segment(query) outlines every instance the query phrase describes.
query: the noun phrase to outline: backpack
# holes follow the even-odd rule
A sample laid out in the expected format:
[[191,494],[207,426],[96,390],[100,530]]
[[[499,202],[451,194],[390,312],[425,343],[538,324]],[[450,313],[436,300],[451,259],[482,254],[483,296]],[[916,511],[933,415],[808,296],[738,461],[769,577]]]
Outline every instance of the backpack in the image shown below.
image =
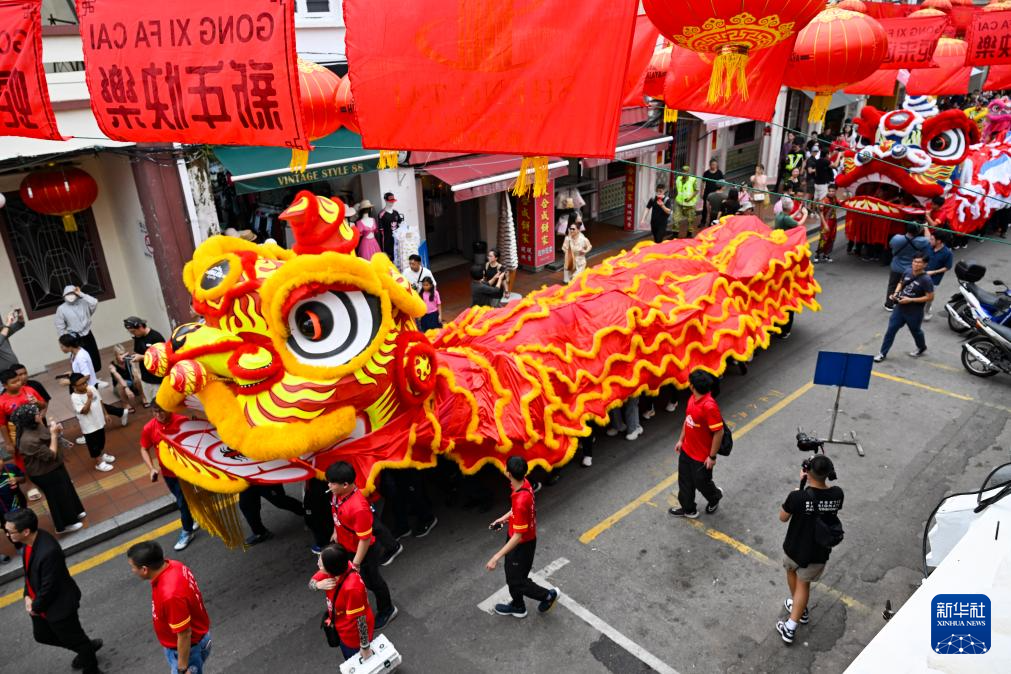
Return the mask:
[[721,416],[721,421],[723,421],[723,431],[724,431],[720,446],[717,451],[717,454],[723,456],[730,456],[733,446],[733,437],[730,429]]
[[[815,543],[820,546],[826,548],[833,548],[843,541],[844,537],[844,530],[838,516],[834,514],[822,515],[815,511],[814,536]],[[807,493],[811,496],[813,501],[817,504],[817,500],[808,488]]]

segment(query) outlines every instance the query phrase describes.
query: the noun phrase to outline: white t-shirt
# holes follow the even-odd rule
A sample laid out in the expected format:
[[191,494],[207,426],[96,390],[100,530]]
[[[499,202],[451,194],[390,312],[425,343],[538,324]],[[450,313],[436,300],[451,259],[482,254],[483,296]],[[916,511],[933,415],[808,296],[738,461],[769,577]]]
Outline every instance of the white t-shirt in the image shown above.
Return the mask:
[[86,349],[80,348],[75,356],[72,357],[71,366],[72,372],[82,374],[88,377],[88,382],[89,386],[97,386],[98,380],[92,361]]
[[98,392],[92,385],[87,388],[94,396],[89,410],[87,414],[81,412],[87,402],[87,394],[71,393],[71,402],[79,422],[82,433],[86,434],[94,432],[105,427],[105,415],[100,397]]
[[432,273],[428,268],[421,266],[417,272],[414,271],[408,266],[403,274],[406,279],[415,291],[420,294],[421,290],[421,280],[427,277],[432,280],[433,287],[436,287],[436,282]]

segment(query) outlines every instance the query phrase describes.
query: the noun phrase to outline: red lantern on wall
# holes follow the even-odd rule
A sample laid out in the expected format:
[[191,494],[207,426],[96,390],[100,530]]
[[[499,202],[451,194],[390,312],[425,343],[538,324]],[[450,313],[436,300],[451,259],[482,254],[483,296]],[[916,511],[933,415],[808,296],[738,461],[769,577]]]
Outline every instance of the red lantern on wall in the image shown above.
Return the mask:
[[708,99],[713,104],[719,99],[730,100],[736,86],[743,100],[748,96],[745,69],[751,51],[770,47],[789,38],[804,27],[824,8],[825,0],[780,0],[772,4],[767,0],[710,0],[706,2],[687,2],[683,0],[642,0],[647,14],[660,31],[677,46],[714,56]]
[[78,231],[74,214],[89,208],[97,198],[98,188],[96,181],[86,172],[76,167],[62,167],[32,173],[25,177],[20,186],[20,197],[28,207],[40,213],[62,217],[66,232]]
[[833,93],[870,76],[879,68],[887,53],[887,33],[877,20],[863,13],[831,7],[819,13],[798,35],[783,83],[792,88],[812,91],[816,93],[808,118],[811,123],[823,122]]
[[[329,70],[318,64],[298,57],[298,69],[301,98],[301,111],[306,135],[312,140],[324,137],[340,128],[341,122],[336,102],[337,92],[342,79]],[[290,170],[302,172],[306,170],[308,159],[308,152],[293,148]]]
[[339,117],[343,126],[355,132],[360,134],[360,129],[357,120],[355,110],[355,104],[351,88],[350,77],[346,76],[341,79],[336,98]]

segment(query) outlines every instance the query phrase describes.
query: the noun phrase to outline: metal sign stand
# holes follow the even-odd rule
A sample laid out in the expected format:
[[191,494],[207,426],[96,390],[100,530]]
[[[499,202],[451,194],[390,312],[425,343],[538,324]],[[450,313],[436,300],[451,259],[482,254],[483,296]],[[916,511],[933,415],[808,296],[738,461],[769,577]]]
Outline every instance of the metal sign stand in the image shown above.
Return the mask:
[[840,407],[840,400],[843,387],[837,385],[837,392],[833,408],[828,438],[822,441],[829,444],[850,445],[855,446],[857,452],[859,456],[864,457],[865,453],[854,431],[849,431],[850,440],[838,440],[834,438],[834,433],[836,422]]
[[849,439],[836,439],[834,434],[840,408],[841,392],[844,387],[865,389],[869,388],[873,359],[865,355],[823,351],[818,354],[814,383],[820,385],[836,386],[837,390],[833,407],[828,438],[819,440],[828,444],[849,445],[854,446],[859,456],[864,457],[865,453],[854,431],[848,431]]

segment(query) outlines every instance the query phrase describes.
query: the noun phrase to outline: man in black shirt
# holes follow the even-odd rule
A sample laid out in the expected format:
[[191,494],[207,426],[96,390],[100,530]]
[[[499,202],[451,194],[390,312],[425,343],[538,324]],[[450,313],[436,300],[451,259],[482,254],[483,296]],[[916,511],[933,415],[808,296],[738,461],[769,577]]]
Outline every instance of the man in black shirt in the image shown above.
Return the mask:
[[837,513],[842,508],[844,495],[840,487],[827,487],[826,480],[835,479],[834,466],[827,456],[820,454],[811,458],[801,478],[806,478],[806,486],[791,492],[781,507],[780,522],[790,522],[783,545],[785,557],[783,563],[791,596],[783,602],[790,615],[786,621],[778,621],[776,627],[784,642],[793,644],[798,623],[805,624],[809,621],[807,606],[811,583],[820,579],[832,550],[818,541],[826,542],[823,533],[819,535],[818,528],[835,527],[841,534],[841,527]]
[[149,347],[166,341],[163,335],[147,326],[146,320],[135,316],[130,316],[124,320],[124,326],[133,338],[133,351],[139,358],[141,382],[145,400],[148,405],[154,400],[163,379],[148,371],[143,362],[144,355]]
[[717,213],[711,212],[708,200],[709,195],[722,187],[722,182],[724,179],[724,173],[719,169],[717,161],[714,159],[709,162],[709,169],[703,173],[703,209],[700,224],[701,229],[707,227],[715,217]]
[[813,170],[813,179],[814,185],[813,196],[814,200],[819,201],[825,198],[827,195],[829,185],[834,181],[835,177],[830,160],[823,154],[818,146],[815,146],[809,164]]
[[926,304],[932,301],[934,296],[934,283],[926,271],[929,256],[923,252],[918,252],[912,261],[911,271],[905,273],[897,285],[890,299],[897,305],[890,315],[889,323],[878,354],[874,358],[874,362],[882,362],[887,356],[897,333],[904,325],[908,326],[917,348],[908,354],[910,357],[917,358],[923,355],[927,349],[922,324]]
[[666,186],[661,183],[656,186],[655,198],[650,200],[646,203],[641,222],[645,222],[646,214],[650,213],[650,226],[655,244],[663,241],[666,234],[667,227],[667,223],[673,207],[671,199],[666,196]]

